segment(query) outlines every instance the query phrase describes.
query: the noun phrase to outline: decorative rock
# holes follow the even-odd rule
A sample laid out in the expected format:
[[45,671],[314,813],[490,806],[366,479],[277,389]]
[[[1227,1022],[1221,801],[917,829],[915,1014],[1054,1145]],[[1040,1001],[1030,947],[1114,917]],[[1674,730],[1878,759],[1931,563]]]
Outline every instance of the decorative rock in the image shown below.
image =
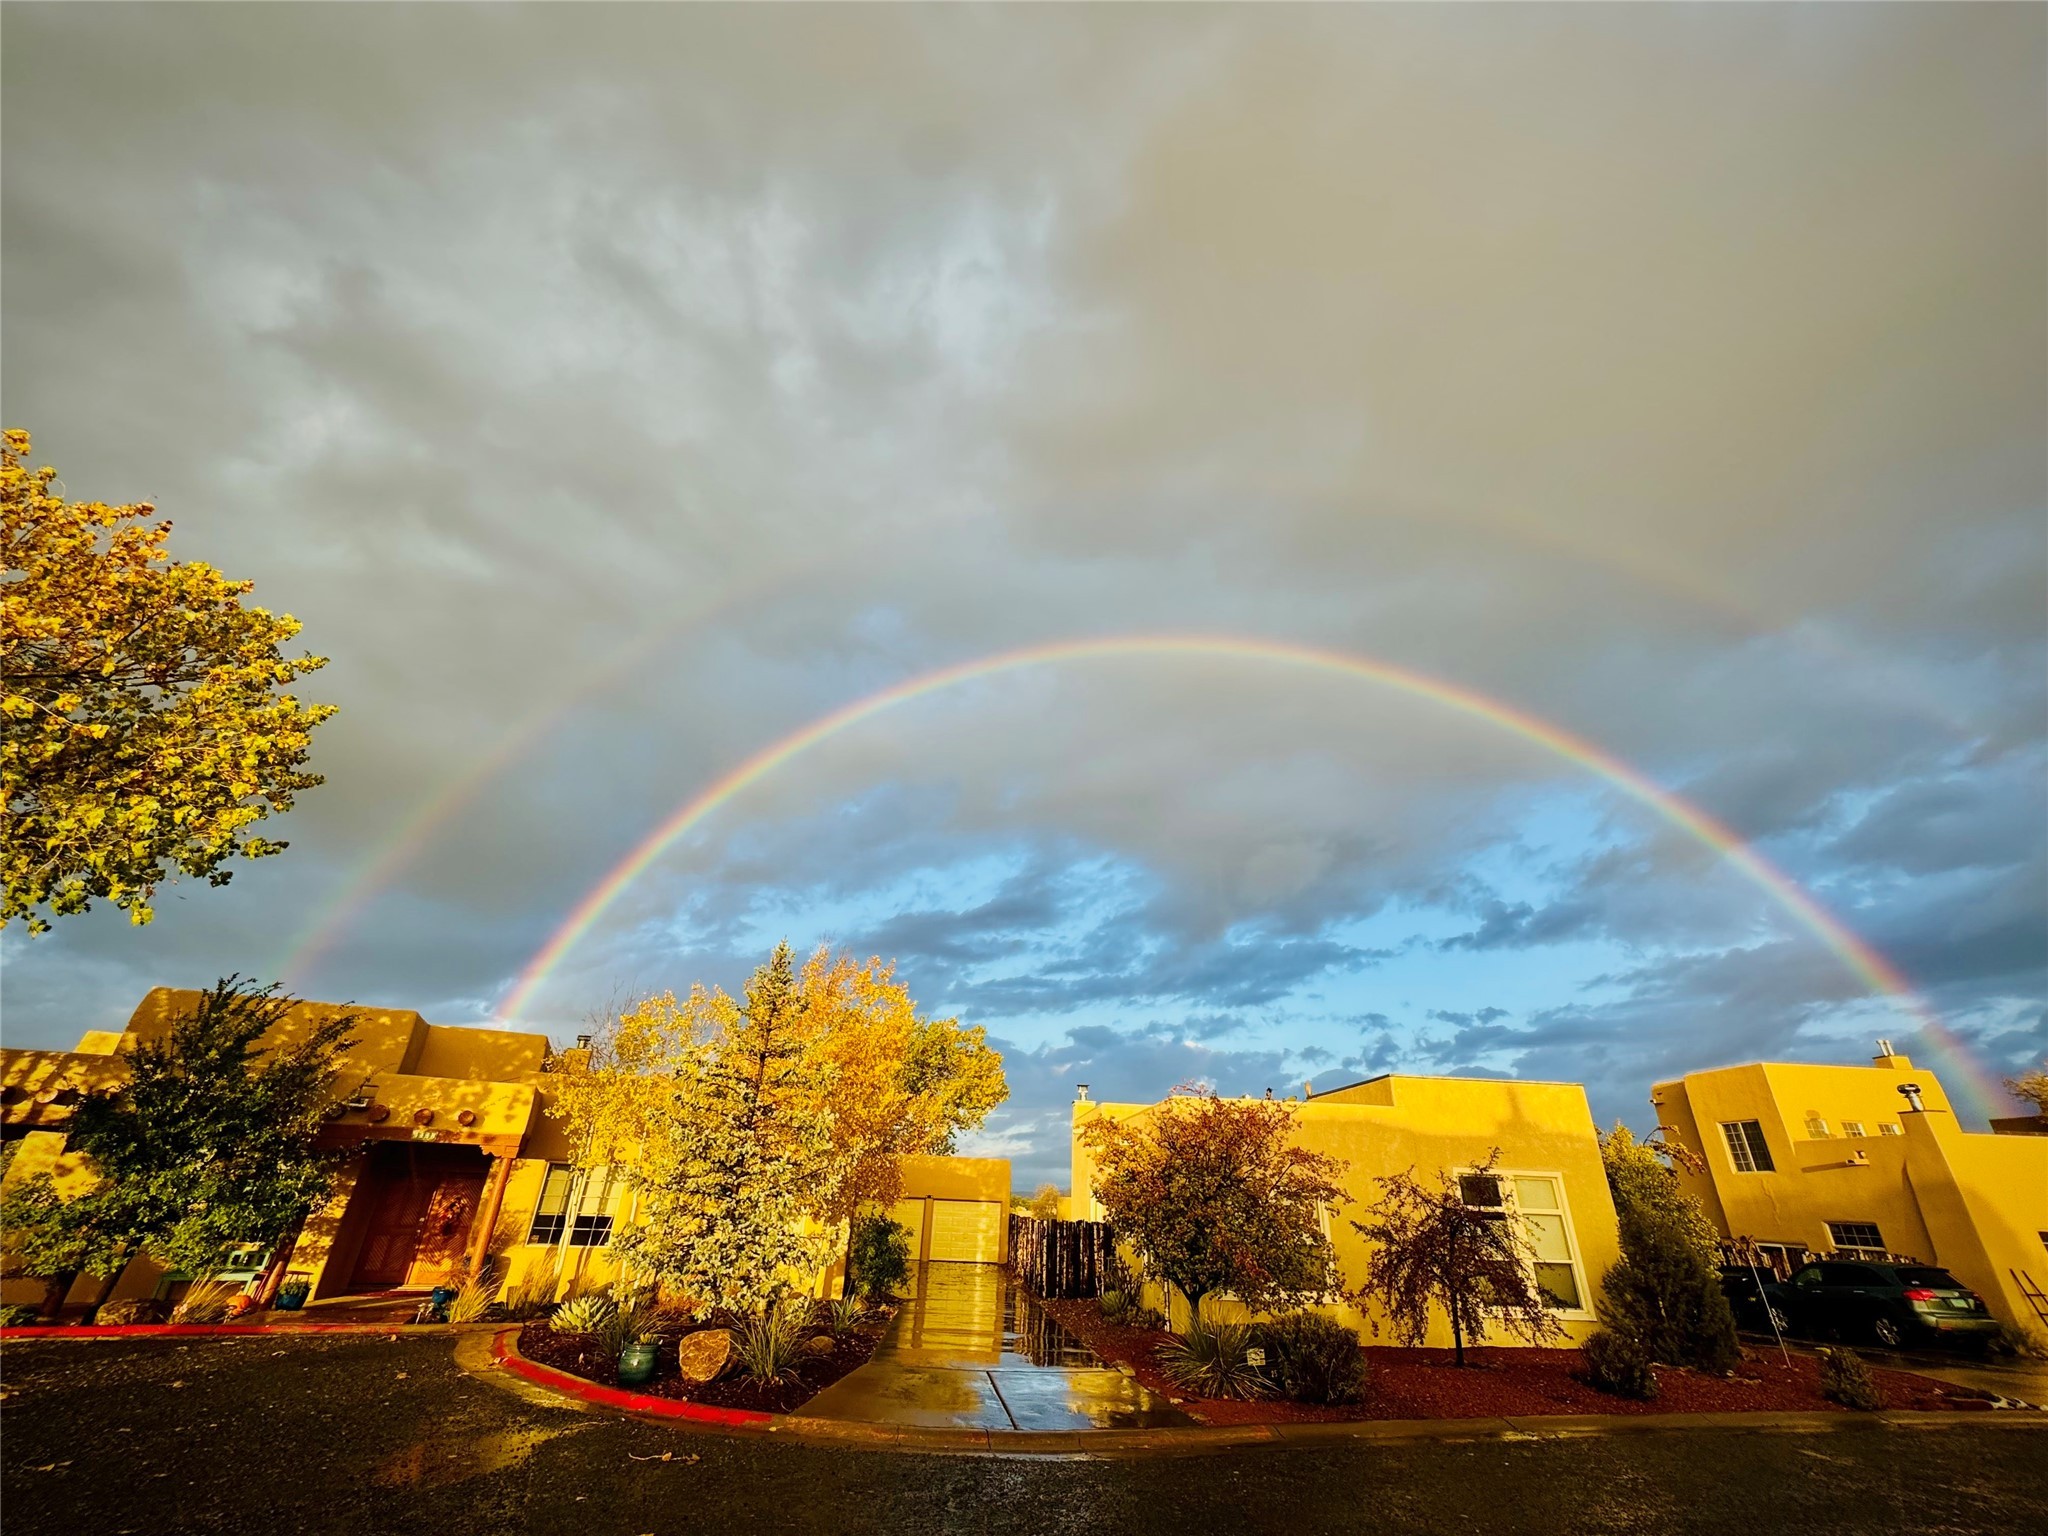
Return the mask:
[[98,1310],[95,1321],[100,1326],[117,1326],[162,1323],[168,1311],[164,1303],[150,1298],[135,1298],[109,1302]]
[[733,1336],[727,1329],[700,1329],[682,1337],[677,1346],[679,1374],[684,1382],[695,1385],[707,1383],[717,1379],[731,1364],[733,1356]]
[[836,1348],[835,1342],[829,1335],[819,1334],[806,1339],[803,1346],[804,1355],[820,1358],[832,1355]]

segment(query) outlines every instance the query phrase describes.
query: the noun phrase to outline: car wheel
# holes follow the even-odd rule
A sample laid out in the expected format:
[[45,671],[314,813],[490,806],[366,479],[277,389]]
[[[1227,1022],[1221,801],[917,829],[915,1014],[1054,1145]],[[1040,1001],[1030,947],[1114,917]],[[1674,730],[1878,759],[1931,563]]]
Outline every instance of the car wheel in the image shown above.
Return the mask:
[[1872,1332],[1878,1343],[1888,1348],[1897,1348],[1903,1340],[1903,1332],[1896,1320],[1888,1316],[1881,1315],[1872,1322]]

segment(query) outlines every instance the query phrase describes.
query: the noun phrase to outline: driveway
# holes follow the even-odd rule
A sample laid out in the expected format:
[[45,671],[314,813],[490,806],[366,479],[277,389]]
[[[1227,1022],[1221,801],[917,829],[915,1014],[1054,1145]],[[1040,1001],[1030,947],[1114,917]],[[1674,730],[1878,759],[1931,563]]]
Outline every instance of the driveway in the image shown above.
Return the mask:
[[1001,1265],[929,1263],[916,1266],[912,1287],[869,1362],[818,1394],[801,1412],[808,1416],[921,1427],[1050,1430],[1159,1427],[1190,1424],[1192,1419],[1098,1358],[1030,1299]]
[[1520,1441],[1383,1443],[1324,1450],[1268,1447],[1193,1457],[1102,1461],[913,1455],[711,1435],[533,1400],[456,1367],[447,1336],[13,1341],[0,1348],[0,1490],[9,1536],[290,1533],[294,1536],[526,1536],[692,1536],[696,1533],[865,1532],[1057,1536],[1061,1533],[1363,1532],[1644,1533],[1720,1536],[2013,1532],[2038,1528],[2048,1501],[2048,1431],[1985,1425],[1893,1431],[1872,1424],[1825,1434],[1696,1431]]

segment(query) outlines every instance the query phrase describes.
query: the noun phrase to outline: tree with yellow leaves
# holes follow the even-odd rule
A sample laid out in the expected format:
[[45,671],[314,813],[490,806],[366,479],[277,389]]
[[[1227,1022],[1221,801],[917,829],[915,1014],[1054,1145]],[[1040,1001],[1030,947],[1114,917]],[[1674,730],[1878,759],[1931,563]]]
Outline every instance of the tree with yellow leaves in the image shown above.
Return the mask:
[[304,770],[312,732],[335,707],[304,704],[280,687],[325,664],[322,657],[281,653],[301,627],[294,619],[241,603],[253,584],[229,579],[205,563],[171,561],[165,549],[171,523],[146,524],[154,506],[69,502],[57,493],[54,468],[29,469],[30,435],[10,429],[0,452],[0,525],[7,547],[4,619],[0,619],[0,714],[4,714],[4,895],[0,923],[23,917],[31,933],[49,929],[48,916],[85,912],[95,898],[109,899],[139,925],[152,919],[151,896],[169,870],[225,885],[228,859],[266,857],[287,845],[257,836],[255,824],[323,779]]
[[922,1017],[888,965],[818,951],[798,970],[786,943],[751,978],[742,1004],[718,989],[694,988],[684,1001],[664,993],[614,1016],[589,1048],[557,1058],[548,1113],[567,1121],[584,1166],[619,1165],[638,1197],[639,1220],[615,1227],[614,1248],[636,1268],[702,1299],[745,1310],[748,1297],[765,1297],[843,1237],[856,1211],[897,1198],[902,1155],[951,1151],[957,1132],[979,1126],[1007,1094],[1000,1058],[979,1029]]

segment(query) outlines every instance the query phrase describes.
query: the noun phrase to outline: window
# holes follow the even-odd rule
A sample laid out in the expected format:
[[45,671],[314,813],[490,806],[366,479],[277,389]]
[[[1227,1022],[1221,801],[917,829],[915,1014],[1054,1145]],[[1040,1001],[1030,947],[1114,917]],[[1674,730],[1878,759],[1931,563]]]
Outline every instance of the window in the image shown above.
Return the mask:
[[567,1226],[571,1247],[602,1246],[610,1236],[619,1183],[610,1165],[593,1170],[584,1176],[573,1216],[568,1207],[571,1194],[577,1183],[576,1169],[565,1163],[550,1163],[527,1239],[532,1244],[559,1244]]
[[1859,1121],[1850,1120],[1843,1122],[1842,1130],[1845,1136],[1853,1138],[1864,1138],[1866,1134],[1864,1124]]
[[1829,1135],[1828,1121],[1818,1116],[1809,1116],[1806,1121],[1806,1125],[1809,1135],[1815,1139],[1826,1139]]
[[1897,1123],[1887,1122],[1880,1122],[1878,1127],[1880,1136],[1897,1136],[1901,1134],[1901,1128]]
[[1513,1175],[1511,1181],[1515,1214],[1535,1252],[1534,1277],[1537,1286],[1556,1308],[1568,1311],[1583,1311],[1584,1301],[1576,1264],[1569,1221],[1563,1205],[1560,1179],[1547,1175]]
[[1746,1120],[1720,1123],[1735,1169],[1739,1172],[1772,1172],[1775,1168],[1758,1120]]
[[1826,1224],[1832,1245],[1837,1251],[1858,1252],[1881,1254],[1886,1251],[1880,1231],[1874,1223],[1853,1221],[1828,1221]]
[[1503,1178],[1490,1174],[1466,1174],[1459,1177],[1460,1196],[1465,1206],[1483,1216],[1495,1219],[1506,1219],[1506,1213]]

